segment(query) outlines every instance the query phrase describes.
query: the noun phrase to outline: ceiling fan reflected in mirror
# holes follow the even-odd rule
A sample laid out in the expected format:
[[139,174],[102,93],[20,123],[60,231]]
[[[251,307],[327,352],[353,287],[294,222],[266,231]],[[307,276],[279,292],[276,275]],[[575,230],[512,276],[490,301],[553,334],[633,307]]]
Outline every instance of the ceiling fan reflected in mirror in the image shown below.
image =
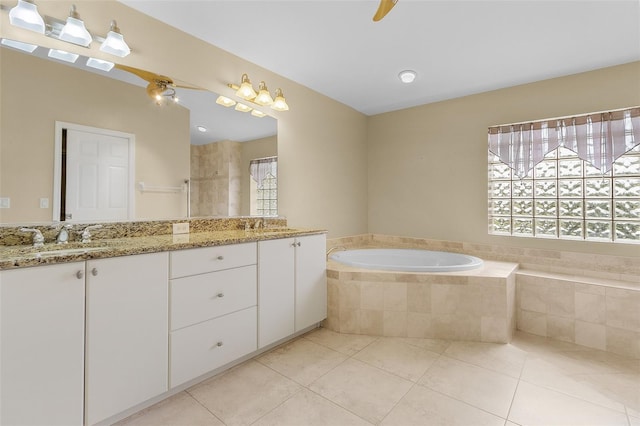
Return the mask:
[[175,88],[184,88],[189,89],[202,90],[201,88],[193,86],[176,84],[172,78],[144,70],[119,64],[115,64],[115,68],[131,73],[145,80],[149,83],[146,88],[147,93],[159,106],[165,98],[177,103],[179,100],[176,94]]
[[373,18],[373,21],[377,22],[384,18],[389,12],[396,4],[399,0],[380,0],[380,3],[376,12]]

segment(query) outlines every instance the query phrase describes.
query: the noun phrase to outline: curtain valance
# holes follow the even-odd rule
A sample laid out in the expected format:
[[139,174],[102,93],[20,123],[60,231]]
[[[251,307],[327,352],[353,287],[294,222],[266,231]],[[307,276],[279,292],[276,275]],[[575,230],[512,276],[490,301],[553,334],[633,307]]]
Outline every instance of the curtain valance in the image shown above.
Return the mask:
[[265,158],[257,159],[250,161],[250,175],[255,182],[256,182],[258,187],[261,187],[264,179],[268,174],[272,172],[273,163],[277,162],[277,157],[269,157]]
[[514,170],[520,178],[525,177],[548,153],[561,146],[573,151],[583,160],[605,173],[609,171],[616,159],[640,144],[640,106],[613,111],[593,113],[572,117],[566,117],[489,127],[488,132],[489,151],[495,155],[504,163]]

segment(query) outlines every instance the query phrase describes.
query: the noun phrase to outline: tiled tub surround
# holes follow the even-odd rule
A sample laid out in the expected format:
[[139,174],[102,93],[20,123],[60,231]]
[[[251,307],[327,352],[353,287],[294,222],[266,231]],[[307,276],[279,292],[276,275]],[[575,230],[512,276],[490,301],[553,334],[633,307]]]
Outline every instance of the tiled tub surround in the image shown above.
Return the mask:
[[328,298],[326,328],[343,333],[420,338],[434,338],[509,343],[515,328],[515,278],[516,264],[488,261],[480,268],[468,271],[443,273],[414,273],[357,269],[329,260],[327,272]]
[[[369,234],[350,237],[328,240],[328,247],[388,247],[417,248],[464,253],[479,257],[488,262],[493,261],[514,263],[520,266],[515,274],[516,287],[515,291],[516,329],[531,333],[640,359],[640,259],[636,257],[611,256],[549,250],[514,248],[508,247]],[[459,312],[465,312],[462,305]],[[330,300],[332,294],[330,281]]]

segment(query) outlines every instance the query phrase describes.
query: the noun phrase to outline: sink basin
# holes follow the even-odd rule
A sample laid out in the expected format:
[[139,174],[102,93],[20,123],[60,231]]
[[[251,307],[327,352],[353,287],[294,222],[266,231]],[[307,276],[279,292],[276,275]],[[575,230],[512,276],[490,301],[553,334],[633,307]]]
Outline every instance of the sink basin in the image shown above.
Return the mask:
[[86,247],[84,248],[75,248],[65,249],[53,250],[38,252],[34,255],[37,257],[42,258],[58,256],[79,255],[88,253],[92,252],[101,251],[107,250],[107,247]]

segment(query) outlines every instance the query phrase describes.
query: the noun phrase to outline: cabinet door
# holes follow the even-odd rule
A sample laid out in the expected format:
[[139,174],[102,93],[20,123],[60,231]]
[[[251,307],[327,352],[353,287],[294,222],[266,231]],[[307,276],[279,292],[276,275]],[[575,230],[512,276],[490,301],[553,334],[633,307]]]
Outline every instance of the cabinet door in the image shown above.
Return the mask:
[[168,390],[168,253],[147,254],[87,261],[86,364],[86,424],[93,424],[162,393]]
[[294,314],[294,238],[260,241],[258,247],[258,347],[261,348],[294,333]]
[[295,271],[295,332],[299,331],[321,321],[326,318],[327,300],[326,269],[326,235],[317,235],[305,236],[296,238]]
[[0,334],[1,338],[0,363],[0,425],[83,425],[84,355],[84,262],[80,262],[4,271],[0,272]]

